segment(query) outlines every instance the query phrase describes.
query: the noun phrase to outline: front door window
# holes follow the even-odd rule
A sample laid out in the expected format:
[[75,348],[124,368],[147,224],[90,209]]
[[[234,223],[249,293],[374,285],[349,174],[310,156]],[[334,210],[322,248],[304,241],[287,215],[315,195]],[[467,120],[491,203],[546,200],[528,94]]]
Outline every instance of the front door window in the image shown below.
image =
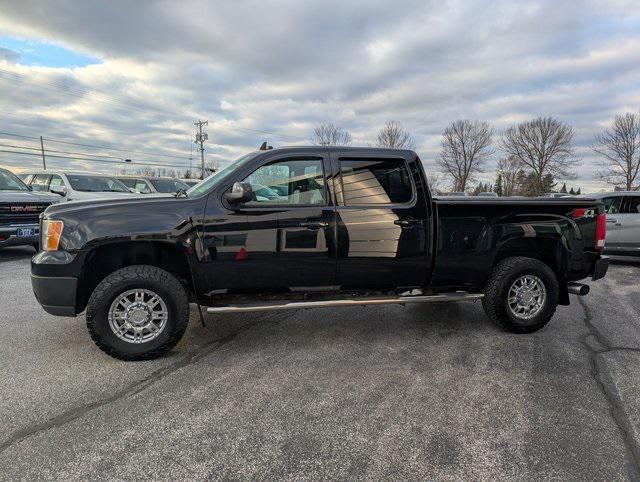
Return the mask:
[[289,159],[279,161],[260,167],[243,181],[251,185],[253,193],[253,199],[244,205],[248,207],[273,206],[321,206],[326,204],[325,185],[321,159]]

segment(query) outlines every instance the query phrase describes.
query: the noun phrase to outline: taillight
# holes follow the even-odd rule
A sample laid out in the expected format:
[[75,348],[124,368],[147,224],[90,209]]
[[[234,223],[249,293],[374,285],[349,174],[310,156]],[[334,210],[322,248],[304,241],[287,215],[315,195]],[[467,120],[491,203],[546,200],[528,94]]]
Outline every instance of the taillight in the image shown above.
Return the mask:
[[606,213],[601,213],[597,215],[596,224],[595,245],[595,249],[599,250],[603,249],[605,245],[606,229]]

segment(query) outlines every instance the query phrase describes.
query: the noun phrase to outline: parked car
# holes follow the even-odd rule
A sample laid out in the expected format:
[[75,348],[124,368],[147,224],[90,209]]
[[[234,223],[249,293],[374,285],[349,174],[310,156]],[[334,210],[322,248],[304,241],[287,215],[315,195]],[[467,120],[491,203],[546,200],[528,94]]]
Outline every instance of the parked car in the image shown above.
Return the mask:
[[568,193],[547,193],[542,197],[555,198],[559,198],[573,196],[572,194]]
[[615,191],[617,192],[600,193],[589,196],[604,203],[606,213],[607,223],[606,254],[626,256],[640,256],[640,191]]
[[[90,336],[103,351],[125,361],[158,357],[179,342],[189,319],[189,301],[198,303],[214,314],[324,307],[482,300],[486,315],[501,328],[522,334],[536,331],[549,322],[558,304],[569,305],[569,293],[584,295],[590,288],[577,280],[603,278],[609,259],[601,256],[606,226],[602,202],[586,199],[431,198],[422,163],[414,151],[404,150],[315,146],[277,149],[249,153],[189,190],[170,198],[138,198],[50,206],[41,222],[47,250],[32,258],[32,285],[37,300],[50,315],[74,316],[85,311]],[[279,194],[275,197],[254,195],[265,186]]]
[[26,173],[24,178],[26,183],[35,191],[53,193],[62,197],[64,201],[113,198],[124,197],[132,197],[133,193],[123,184],[114,177],[102,174],[79,172],[69,172],[53,170],[38,171]]
[[190,187],[192,187],[202,181],[198,179],[181,179],[179,180],[185,184],[186,184]]
[[21,245],[31,245],[38,250],[40,228],[38,218],[45,209],[56,201],[57,196],[53,196],[49,194],[34,192],[27,186],[13,173],[5,169],[0,168],[0,248]]
[[161,193],[170,194],[176,193],[178,190],[182,189],[186,190],[190,188],[189,185],[177,179],[158,177],[142,177],[118,176],[118,180],[131,189],[138,193],[143,194]]
[[499,197],[497,193],[495,192],[481,192],[477,194],[477,196],[482,197]]
[[451,192],[447,194],[448,196],[461,197],[466,197],[469,195],[465,192]]

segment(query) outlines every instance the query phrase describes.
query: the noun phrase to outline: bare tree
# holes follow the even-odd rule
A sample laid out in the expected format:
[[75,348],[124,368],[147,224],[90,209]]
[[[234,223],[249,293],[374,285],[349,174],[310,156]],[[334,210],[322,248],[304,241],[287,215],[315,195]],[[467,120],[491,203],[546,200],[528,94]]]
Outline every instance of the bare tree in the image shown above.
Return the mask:
[[474,175],[482,171],[483,165],[486,160],[493,152],[491,148],[493,130],[488,123],[484,122],[467,120],[457,120],[444,129],[441,150],[437,163],[442,171],[452,178],[455,192],[465,192],[469,182],[474,180]]
[[376,143],[377,147],[404,149],[414,149],[415,145],[415,141],[411,135],[400,123],[393,121],[389,121],[385,125],[379,132],[377,136]]
[[435,171],[431,171],[427,176],[427,181],[429,188],[432,193],[439,193],[442,189],[442,185],[444,180],[442,174]]
[[640,170],[640,116],[633,113],[626,113],[622,115],[616,115],[611,129],[607,129],[595,137],[597,145],[593,147],[594,151],[604,157],[603,162],[606,169],[599,175],[607,182],[617,186],[624,185],[628,191],[638,189],[640,185],[634,185]]
[[501,175],[502,185],[502,196],[512,196],[517,193],[519,181],[524,174],[522,162],[517,158],[513,156],[500,159],[497,166],[497,172]]
[[352,140],[351,134],[346,130],[331,123],[326,124],[321,124],[315,128],[313,134],[314,142],[319,145],[326,146],[347,146],[351,144]]
[[540,117],[508,128],[503,135],[501,145],[505,153],[518,159],[534,174],[534,191],[538,194],[542,193],[545,185],[544,178],[549,174],[553,177],[560,176],[567,178],[575,177],[571,171],[576,162],[573,142],[574,132],[572,127],[550,117],[544,118]]

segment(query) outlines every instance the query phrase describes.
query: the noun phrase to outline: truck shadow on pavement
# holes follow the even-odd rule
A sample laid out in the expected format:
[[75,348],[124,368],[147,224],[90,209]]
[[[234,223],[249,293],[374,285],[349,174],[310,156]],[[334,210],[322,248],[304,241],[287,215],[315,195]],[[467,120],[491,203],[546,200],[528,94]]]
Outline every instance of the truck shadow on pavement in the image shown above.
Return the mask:
[[33,248],[28,246],[19,246],[17,247],[12,247],[4,248],[0,249],[0,263],[7,261],[14,261],[22,259],[28,259],[34,256],[35,252]]

